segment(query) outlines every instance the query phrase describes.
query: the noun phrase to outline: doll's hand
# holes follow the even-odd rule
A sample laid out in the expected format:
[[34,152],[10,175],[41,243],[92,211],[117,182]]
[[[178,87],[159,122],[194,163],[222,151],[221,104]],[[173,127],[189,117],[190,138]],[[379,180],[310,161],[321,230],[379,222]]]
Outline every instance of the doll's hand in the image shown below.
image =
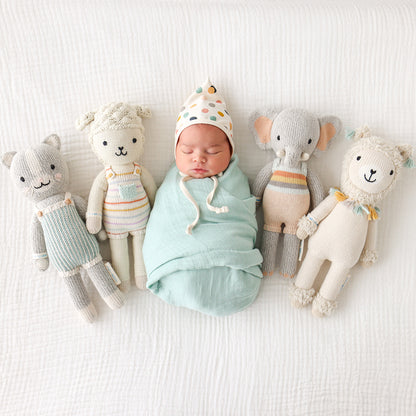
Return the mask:
[[378,257],[378,253],[374,250],[364,249],[361,255],[360,261],[361,261],[363,267],[368,267],[374,264],[376,261]]
[[97,234],[96,236],[99,242],[100,241],[104,241],[108,239],[108,236],[105,230],[103,229],[101,229]]
[[317,223],[310,218],[306,216],[304,216],[299,220],[298,225],[298,227],[296,233],[297,237],[301,240],[303,240],[314,233],[318,227]]
[[92,234],[97,234],[101,229],[101,216],[94,216],[96,215],[89,216],[87,213],[86,226],[88,231]]
[[48,269],[49,265],[49,259],[47,258],[42,258],[34,260],[36,266],[40,271],[44,271]]

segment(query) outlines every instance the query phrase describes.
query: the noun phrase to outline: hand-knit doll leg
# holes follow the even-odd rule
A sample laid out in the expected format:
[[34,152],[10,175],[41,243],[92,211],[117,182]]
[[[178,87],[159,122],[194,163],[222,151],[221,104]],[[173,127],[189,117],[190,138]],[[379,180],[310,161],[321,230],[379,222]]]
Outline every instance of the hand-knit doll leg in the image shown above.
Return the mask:
[[128,241],[127,237],[120,239],[116,239],[110,238],[111,260],[111,264],[121,281],[119,288],[125,293],[129,292],[130,286],[130,269],[128,247]]
[[76,308],[84,320],[90,323],[94,321],[97,315],[96,310],[89,297],[79,272],[62,276],[65,283],[70,296]]
[[312,306],[312,313],[318,317],[329,316],[337,306],[336,299],[346,280],[350,269],[342,264],[333,262],[315,299]]
[[263,265],[262,267],[263,275],[266,276],[272,275],[274,271],[277,254],[277,249],[279,238],[279,233],[266,230],[263,230],[261,253],[263,257]]
[[111,276],[102,261],[100,261],[90,267],[85,266],[87,273],[97,289],[100,295],[107,304],[111,309],[116,309],[121,307],[124,303],[125,297],[123,293],[119,290]]
[[290,287],[290,296],[292,305],[298,308],[305,306],[311,302],[312,302],[315,292],[312,286],[319,271],[325,259],[316,256],[311,252],[309,250],[297,275],[296,282]]
[[133,233],[133,244],[134,266],[134,273],[136,285],[139,289],[143,290],[146,289],[147,278],[146,273],[143,256],[142,250],[143,248],[143,244],[145,236],[145,229]]
[[296,272],[297,267],[298,263],[299,251],[300,241],[296,235],[290,234],[283,234],[283,246],[281,262],[279,269],[280,273],[283,277],[293,278]]

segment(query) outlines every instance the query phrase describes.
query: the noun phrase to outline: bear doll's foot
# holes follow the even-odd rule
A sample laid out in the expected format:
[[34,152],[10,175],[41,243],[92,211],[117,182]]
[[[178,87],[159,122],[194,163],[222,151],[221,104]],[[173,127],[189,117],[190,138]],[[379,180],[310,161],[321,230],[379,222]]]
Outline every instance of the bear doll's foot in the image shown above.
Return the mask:
[[317,317],[322,317],[331,315],[332,311],[337,307],[337,303],[336,301],[328,300],[324,298],[318,293],[313,301],[312,308],[312,314]]
[[140,276],[135,276],[135,280],[137,288],[141,290],[145,290],[146,288],[147,280],[147,276],[145,275],[138,275]]
[[312,302],[315,292],[316,291],[312,288],[309,289],[305,289],[298,287],[294,284],[292,284],[289,289],[291,301],[292,305],[297,308],[301,308],[307,305]]
[[118,286],[119,290],[124,293],[126,294],[130,291],[131,285],[129,280],[123,280],[125,281],[121,281],[121,282]]
[[78,310],[83,320],[84,320],[89,323],[93,323],[95,320],[97,316],[97,312],[93,304],[92,303],[88,303],[90,304],[84,308]]

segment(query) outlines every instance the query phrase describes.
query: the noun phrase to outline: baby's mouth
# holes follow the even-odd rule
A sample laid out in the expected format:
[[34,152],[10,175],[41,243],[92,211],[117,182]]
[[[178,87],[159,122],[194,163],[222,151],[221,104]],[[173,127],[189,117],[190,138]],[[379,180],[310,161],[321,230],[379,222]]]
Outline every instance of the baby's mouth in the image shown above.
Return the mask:
[[127,155],[127,151],[123,153],[122,149],[121,151],[120,149],[120,153],[115,152],[117,153],[114,154],[117,156],[126,156]]

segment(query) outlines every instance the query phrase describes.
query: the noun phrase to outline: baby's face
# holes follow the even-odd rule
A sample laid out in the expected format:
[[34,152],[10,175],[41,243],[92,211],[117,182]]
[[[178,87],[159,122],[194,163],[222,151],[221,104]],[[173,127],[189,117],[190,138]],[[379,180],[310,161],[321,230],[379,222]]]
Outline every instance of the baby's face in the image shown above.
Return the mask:
[[187,175],[197,179],[209,177],[216,175],[223,171],[228,167],[231,156],[230,144],[226,135],[222,130],[214,126],[205,124],[198,124],[190,126],[183,130],[178,141],[176,151],[176,165],[181,172]]

